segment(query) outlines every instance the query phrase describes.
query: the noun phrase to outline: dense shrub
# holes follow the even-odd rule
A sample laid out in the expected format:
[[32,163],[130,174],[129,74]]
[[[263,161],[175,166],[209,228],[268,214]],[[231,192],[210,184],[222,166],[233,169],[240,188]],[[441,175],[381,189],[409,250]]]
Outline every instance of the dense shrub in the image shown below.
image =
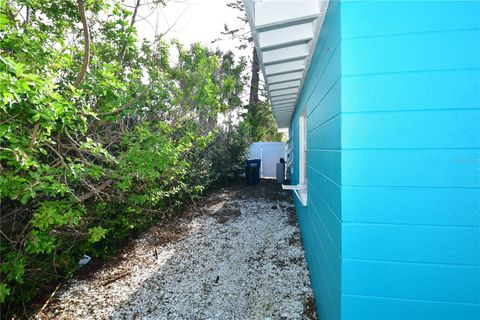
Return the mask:
[[[133,231],[140,229],[170,213],[176,207],[201,195],[204,190],[221,179],[237,174],[242,167],[251,129],[242,116],[242,102],[239,97],[244,89],[244,60],[236,61],[232,53],[212,52],[197,44],[185,50],[179,43],[167,44],[158,39],[154,42],[138,41],[134,25],[135,16],[118,2],[100,0],[76,1],[0,0],[0,167],[1,219],[0,240],[1,270],[0,299],[4,316],[15,311],[15,307],[32,298],[41,287],[50,281],[71,275],[81,255],[103,256]],[[178,61],[172,63],[168,53],[173,50],[178,54]],[[89,35],[85,33],[81,21],[89,27]]]

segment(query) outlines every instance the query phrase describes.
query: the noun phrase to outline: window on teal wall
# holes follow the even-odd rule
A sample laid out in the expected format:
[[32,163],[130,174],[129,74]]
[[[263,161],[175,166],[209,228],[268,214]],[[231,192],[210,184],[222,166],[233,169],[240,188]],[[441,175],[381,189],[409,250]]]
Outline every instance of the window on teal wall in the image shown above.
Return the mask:
[[[307,120],[306,113],[305,111],[299,116],[298,131],[299,135],[298,148],[299,155],[298,160],[298,185],[283,185],[282,183],[282,188],[286,190],[292,190],[298,198],[303,206],[307,206],[307,139]],[[292,138],[291,136],[289,143],[289,151],[286,153],[289,154],[289,163],[293,168],[293,161],[291,161],[291,148]]]
[[299,118],[299,185],[307,185],[307,137],[306,130],[307,132],[306,125],[307,119],[305,110]]
[[307,206],[307,180],[308,182],[307,157],[308,154],[307,149],[307,121],[306,110],[299,116],[299,183],[298,190],[296,193],[303,206]]

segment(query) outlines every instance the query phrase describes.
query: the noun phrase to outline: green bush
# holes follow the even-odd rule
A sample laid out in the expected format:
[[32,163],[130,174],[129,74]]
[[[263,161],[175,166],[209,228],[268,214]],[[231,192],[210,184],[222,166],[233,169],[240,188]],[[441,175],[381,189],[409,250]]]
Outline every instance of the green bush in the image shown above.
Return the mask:
[[[49,282],[72,275],[84,253],[98,258],[108,255],[121,241],[201,195],[203,191],[222,179],[233,176],[241,171],[250,139],[251,126],[242,117],[243,104],[240,99],[246,80],[243,74],[245,59],[236,60],[232,53],[211,52],[197,43],[187,50],[177,43],[169,45],[157,39],[155,44],[138,40],[130,11],[125,9],[120,3],[101,0],[48,2],[35,0],[0,1],[0,192],[1,198],[0,239],[1,269],[0,298],[3,316],[13,315],[21,304],[31,299],[39,289]],[[88,11],[90,59],[85,61],[86,43],[80,23],[82,8]],[[171,64],[168,53],[172,50],[178,51],[178,61]],[[88,67],[82,76],[81,66],[87,62]],[[28,18],[17,13],[24,12],[28,7]]]

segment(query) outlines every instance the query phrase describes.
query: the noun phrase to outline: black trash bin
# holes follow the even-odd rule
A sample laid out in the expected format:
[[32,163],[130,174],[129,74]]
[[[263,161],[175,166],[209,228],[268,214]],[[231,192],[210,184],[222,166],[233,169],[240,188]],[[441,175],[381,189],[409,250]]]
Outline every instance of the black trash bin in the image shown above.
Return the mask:
[[246,181],[247,185],[258,185],[260,182],[260,172],[261,160],[259,159],[250,159],[246,161],[245,169]]

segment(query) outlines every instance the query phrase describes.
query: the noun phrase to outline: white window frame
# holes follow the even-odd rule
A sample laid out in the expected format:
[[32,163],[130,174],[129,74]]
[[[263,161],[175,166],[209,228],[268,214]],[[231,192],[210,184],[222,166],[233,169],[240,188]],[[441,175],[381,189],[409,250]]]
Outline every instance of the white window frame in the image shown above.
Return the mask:
[[308,178],[307,177],[307,123],[306,110],[299,116],[299,185],[307,185]]
[[307,120],[306,111],[305,109],[299,117],[298,129],[299,137],[299,145],[298,149],[299,155],[299,181],[297,185],[282,185],[283,189],[288,190],[293,190],[303,206],[307,206],[308,197],[308,192],[307,188],[308,180],[307,171],[308,173],[307,156],[308,152],[307,143]]

